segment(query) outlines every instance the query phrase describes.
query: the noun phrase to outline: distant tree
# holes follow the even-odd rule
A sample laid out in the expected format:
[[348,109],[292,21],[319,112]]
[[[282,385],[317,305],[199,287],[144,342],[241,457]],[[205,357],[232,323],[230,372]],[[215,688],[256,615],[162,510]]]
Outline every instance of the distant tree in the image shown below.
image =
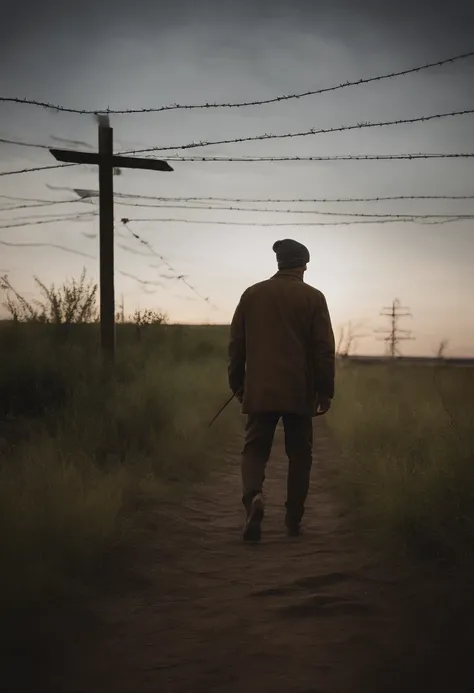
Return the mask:
[[339,330],[339,334],[337,343],[336,348],[336,354],[341,357],[342,352],[344,339],[345,335],[345,330],[344,326],[341,326]]
[[442,339],[444,340],[441,340],[436,351],[436,357],[441,360],[446,358],[446,352],[449,342],[447,339]]
[[343,358],[347,358],[350,354],[350,353],[355,351],[357,344],[357,340],[368,336],[368,334],[360,332],[360,330],[364,329],[364,321],[359,321],[354,324],[350,321],[345,325],[343,325],[340,329],[336,351],[337,355]]

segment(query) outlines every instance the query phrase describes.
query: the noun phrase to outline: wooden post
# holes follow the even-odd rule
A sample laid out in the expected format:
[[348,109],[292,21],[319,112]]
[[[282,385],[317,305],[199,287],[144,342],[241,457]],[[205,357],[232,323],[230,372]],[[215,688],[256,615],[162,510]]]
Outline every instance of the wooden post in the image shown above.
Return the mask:
[[99,121],[99,199],[100,221],[100,333],[101,345],[104,351],[104,355],[113,362],[115,357],[115,303],[114,280],[114,211],[113,188],[113,130],[107,122]]
[[113,132],[107,116],[99,116],[99,149],[98,153],[72,151],[68,150],[50,149],[50,153],[60,162],[80,164],[94,164],[99,166],[100,245],[100,328],[101,346],[107,359],[113,362],[115,355],[115,312],[114,277],[114,210],[113,187],[113,173],[115,167],[170,172],[174,169],[166,162],[161,160],[128,157],[113,154]]

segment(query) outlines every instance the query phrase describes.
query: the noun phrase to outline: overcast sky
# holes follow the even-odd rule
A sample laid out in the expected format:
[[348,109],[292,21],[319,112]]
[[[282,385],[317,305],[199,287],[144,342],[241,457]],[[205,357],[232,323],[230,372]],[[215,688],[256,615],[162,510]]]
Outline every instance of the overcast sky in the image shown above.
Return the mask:
[[[133,109],[192,103],[250,101],[317,89],[409,68],[474,50],[474,5],[470,2],[355,2],[351,0],[272,2],[179,1],[75,2],[12,2],[3,12],[0,28],[0,96],[34,99],[79,109]],[[346,221],[355,217],[323,216],[322,212],[381,214],[474,214],[474,199],[327,203],[227,203],[248,208],[317,210],[311,214],[246,211],[146,208],[120,204],[115,209],[117,234],[116,269],[152,283],[145,285],[116,272],[117,301],[123,294],[126,312],[148,307],[166,311],[172,320],[187,322],[228,322],[243,289],[275,272],[274,240],[291,236],[308,245],[312,257],[306,280],[326,293],[335,329],[348,321],[366,320],[368,337],[359,342],[359,352],[380,353],[383,347],[370,330],[387,326],[379,311],[397,297],[414,315],[400,326],[413,329],[416,340],[403,345],[403,353],[432,354],[441,339],[448,338],[450,354],[474,356],[473,290],[474,222],[369,224],[322,226],[321,222]],[[406,76],[279,103],[235,109],[175,110],[161,113],[112,116],[116,151],[336,127],[355,123],[403,119],[474,108],[474,58]],[[173,173],[125,171],[114,179],[115,192],[167,197],[302,198],[376,197],[394,195],[474,195],[474,159],[437,159],[405,161],[270,162],[173,162]],[[474,152],[474,115],[466,115],[432,121],[302,137],[169,151],[168,156],[287,156]],[[33,209],[5,209],[19,203],[0,196],[0,240],[9,243],[52,243],[98,258],[98,218],[5,228],[8,224],[97,210],[97,206],[81,202]],[[0,103],[0,138],[67,148],[96,148],[97,126],[93,116],[56,112],[28,105]],[[49,284],[79,275],[84,265],[91,277],[98,278],[98,261],[53,247],[1,245],[0,268],[18,289],[33,297],[33,274]],[[86,166],[0,177],[0,195],[49,200],[72,200],[72,188],[98,189],[97,171]],[[55,163],[48,151],[0,143],[0,172]],[[173,273],[129,232],[138,234],[204,297],[210,297],[211,306],[180,281],[162,278]],[[155,221],[131,221],[128,230],[119,223],[123,216],[133,220],[167,218],[235,222],[229,226]],[[291,226],[304,221],[315,226]]]

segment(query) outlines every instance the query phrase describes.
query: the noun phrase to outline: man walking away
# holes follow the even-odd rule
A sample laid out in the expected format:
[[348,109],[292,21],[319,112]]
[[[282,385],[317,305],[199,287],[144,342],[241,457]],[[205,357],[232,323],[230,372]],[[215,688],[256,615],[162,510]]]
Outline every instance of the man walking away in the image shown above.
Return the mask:
[[242,295],[233,317],[230,334],[228,375],[230,388],[242,404],[242,413],[247,414],[246,433],[241,465],[243,492],[242,500],[248,514],[242,538],[248,541],[259,541],[261,534],[261,524],[264,515],[263,492],[266,465],[270,455],[275,431],[279,418],[283,420],[286,453],[289,459],[285,523],[290,536],[299,534],[310,478],[313,438],[312,417],[323,414],[329,410],[334,393],[335,363],[335,341],[326,300],[322,293],[304,282],[304,276],[310,257],[308,249],[297,241],[286,238],[273,244],[279,271],[271,278],[251,286]]

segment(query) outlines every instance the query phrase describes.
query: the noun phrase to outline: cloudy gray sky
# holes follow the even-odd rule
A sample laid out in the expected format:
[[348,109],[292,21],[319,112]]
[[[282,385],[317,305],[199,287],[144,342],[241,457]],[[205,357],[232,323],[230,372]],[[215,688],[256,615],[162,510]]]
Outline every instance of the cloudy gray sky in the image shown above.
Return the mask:
[[[0,27],[0,96],[34,99],[84,110],[153,108],[168,104],[249,101],[316,89],[413,67],[474,50],[474,5],[466,2],[314,2],[143,2],[122,4],[107,2],[17,2],[6,5]],[[474,355],[474,326],[469,317],[474,286],[474,232],[472,220],[442,224],[398,223],[323,226],[321,222],[337,222],[350,217],[324,216],[320,212],[380,214],[473,214],[474,199],[328,203],[228,203],[249,208],[316,210],[310,214],[245,211],[146,208],[117,203],[116,269],[162,286],[146,285],[117,272],[117,296],[124,295],[126,311],[149,307],[166,310],[174,321],[227,322],[245,286],[272,274],[276,262],[270,246],[276,238],[295,237],[308,245],[313,259],[306,279],[327,294],[335,328],[349,320],[366,320],[368,328],[385,326],[379,310],[397,296],[411,308],[414,318],[403,326],[413,328],[417,340],[405,343],[404,353],[431,353],[442,338],[449,338],[451,354]],[[352,125],[357,122],[395,120],[474,108],[474,58],[398,78],[263,106],[231,109],[169,111],[161,113],[112,116],[116,150],[124,150]],[[473,195],[473,159],[436,159],[409,161],[265,162],[174,162],[174,173],[124,171],[115,180],[115,192],[165,197],[294,198],[377,197],[395,195]],[[171,150],[168,155],[223,156],[299,156],[474,152],[474,115],[466,115],[426,122],[302,137],[205,147],[187,151]],[[0,240],[9,243],[51,243],[98,257],[98,218],[5,228],[11,224],[44,220],[43,215],[65,215],[97,210],[95,206],[81,202],[41,208],[6,210],[21,203],[0,197]],[[82,149],[70,140],[96,147],[97,127],[93,116],[55,112],[27,105],[0,103],[0,138]],[[21,291],[33,292],[33,274],[50,283],[78,275],[85,264],[91,277],[98,277],[98,261],[50,247],[1,245],[0,268]],[[53,200],[71,200],[70,188],[98,189],[95,169],[80,167],[0,177],[0,195]],[[47,151],[4,144],[0,146],[0,172],[55,163]],[[122,216],[149,221],[132,221],[129,226],[204,296],[210,296],[214,309],[181,282],[158,276],[172,273],[119,223]],[[384,346],[371,337],[361,341],[358,350],[377,354]],[[227,225],[151,221],[170,217],[190,220],[235,222]],[[291,226],[305,221],[315,226]]]

